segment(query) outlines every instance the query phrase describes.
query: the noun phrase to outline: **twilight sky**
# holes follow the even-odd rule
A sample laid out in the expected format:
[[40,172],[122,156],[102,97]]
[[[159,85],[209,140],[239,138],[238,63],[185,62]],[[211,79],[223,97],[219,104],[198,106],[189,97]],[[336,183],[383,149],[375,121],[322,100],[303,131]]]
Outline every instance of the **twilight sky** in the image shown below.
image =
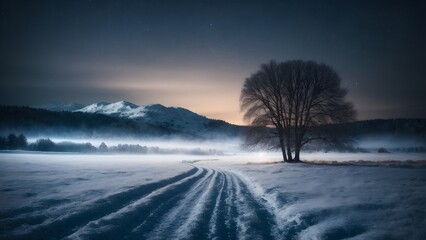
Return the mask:
[[239,106],[239,94],[245,78],[257,71],[260,65],[273,59],[280,61],[295,59],[308,59],[329,64],[339,73],[343,81],[343,86],[349,90],[348,99],[352,101],[358,111],[358,119],[413,117],[426,117],[426,1],[197,1],[105,1],[89,0],[39,1],[0,0],[0,105],[36,105],[55,102],[60,103],[76,102],[86,104],[102,101],[112,102],[126,100],[139,104],[159,103],[169,106],[181,106],[211,118],[221,119],[238,124],[243,124]]

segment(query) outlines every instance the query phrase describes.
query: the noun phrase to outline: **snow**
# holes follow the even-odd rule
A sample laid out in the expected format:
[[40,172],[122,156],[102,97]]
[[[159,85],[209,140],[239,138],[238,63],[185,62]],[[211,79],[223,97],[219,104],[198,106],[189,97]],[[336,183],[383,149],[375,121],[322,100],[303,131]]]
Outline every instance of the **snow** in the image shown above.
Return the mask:
[[81,109],[76,110],[73,112],[78,112],[95,113],[113,116],[120,117],[135,119],[144,117],[147,110],[145,106],[139,106],[135,104],[125,101],[121,101],[113,103],[101,102],[92,104],[85,107]]
[[239,153],[226,156],[154,155],[128,155],[0,153],[0,239],[19,238],[25,239],[52,238],[91,239],[95,238],[184,239],[389,239],[426,239],[426,166],[389,166],[380,164],[392,159],[403,162],[409,158],[426,163],[424,154],[364,154],[306,153],[302,155],[306,160],[328,162],[355,162],[361,159],[375,161],[378,165],[314,164],[293,164],[273,163],[280,160],[279,153]]
[[297,232],[297,237],[301,239],[340,239],[344,238],[367,239],[424,239],[426,232],[424,228],[426,221],[426,187],[424,183],[426,179],[426,168],[407,168],[352,166],[314,166],[281,164],[275,165],[238,166],[237,171],[242,174],[255,193],[267,202],[270,210],[277,219],[279,228],[286,232]]
[[[146,106],[141,107],[135,104],[125,101],[121,101],[113,103],[101,102],[92,104],[85,107],[81,109],[74,111],[76,112],[97,113],[107,115],[115,116],[132,118],[136,118],[143,117],[146,110]],[[150,106],[152,105],[147,105]]]
[[106,106],[110,104],[111,103],[103,102],[99,102],[97,103],[91,104],[81,109],[75,110],[75,112],[80,112],[97,113],[99,111],[100,111]]

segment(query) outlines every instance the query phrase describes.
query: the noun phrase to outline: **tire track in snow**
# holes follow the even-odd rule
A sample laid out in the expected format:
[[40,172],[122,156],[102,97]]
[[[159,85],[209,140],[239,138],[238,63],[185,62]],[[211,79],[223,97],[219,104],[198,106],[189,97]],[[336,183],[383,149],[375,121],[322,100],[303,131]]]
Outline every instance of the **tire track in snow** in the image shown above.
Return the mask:
[[270,206],[265,203],[260,197],[255,195],[251,190],[247,183],[243,181],[236,175],[232,173],[232,177],[237,188],[239,199],[239,203],[237,206],[241,207],[241,214],[239,214],[239,224],[244,226],[245,234],[240,235],[240,239],[274,239],[278,238],[281,239],[277,226],[276,217],[270,210]]
[[141,186],[128,191],[116,194],[106,199],[99,200],[90,208],[38,228],[22,238],[56,239],[65,237],[71,239],[218,239],[281,239],[285,238],[280,227],[277,215],[272,202],[265,200],[259,191],[255,191],[250,182],[244,175],[230,171],[221,170],[210,168],[195,167],[189,171],[172,178]]
[[144,239],[271,239],[278,238],[273,234],[278,233],[274,220],[276,218],[269,212],[267,207],[263,205],[264,202],[252,192],[246,182],[241,180],[238,176],[231,172],[225,171],[218,171],[213,168],[213,173],[200,181],[189,191],[187,195],[173,206],[170,211],[157,219],[160,224],[153,230],[140,225],[133,236],[134,238],[141,237]]
[[66,215],[61,218],[52,221],[45,224],[42,224],[30,227],[28,232],[14,236],[17,239],[26,239],[30,238],[47,239],[56,239],[64,237],[74,232],[78,228],[93,220],[106,215],[125,206],[134,201],[142,197],[147,195],[157,189],[174,183],[186,178],[189,178],[195,175],[202,170],[196,167],[194,167],[188,171],[173,177],[155,182],[139,186],[126,191],[113,194],[105,198],[97,200],[87,206],[83,206],[83,209],[77,212]]
[[180,193],[172,197],[165,203],[160,205],[156,208],[150,209],[151,212],[145,220],[133,229],[129,237],[132,238],[140,238],[142,235],[144,239],[153,237],[148,237],[148,235],[152,235],[153,231],[161,226],[167,226],[167,222],[166,215],[169,216],[169,222],[178,222],[174,219],[180,215],[183,215],[178,213],[183,209],[187,210],[188,208],[186,204],[178,204],[183,201],[188,201],[189,198],[196,196],[202,191],[202,187],[206,185],[207,180],[214,174],[211,172],[196,183],[188,190]]
[[155,209],[169,200],[186,192],[196,182],[205,177],[209,170],[203,169],[202,170],[191,176],[157,189],[149,194],[116,211],[96,220],[90,222],[68,237],[70,238],[99,239],[111,238],[114,239],[120,239],[127,235],[139,224],[150,215],[151,211]]
[[237,207],[234,203],[235,203],[236,199],[236,189],[230,177],[228,172],[225,172],[225,177],[226,191],[222,192],[224,193],[222,203],[221,202],[222,215],[219,215],[218,224],[215,226],[216,230],[211,233],[217,232],[218,234],[212,238],[219,239],[237,239],[239,230],[238,232],[236,217],[238,216]]
[[226,185],[226,179],[225,175],[221,171],[221,184],[219,192],[215,200],[215,205],[213,211],[212,216],[209,222],[209,231],[208,238],[211,239],[216,239],[218,234],[217,229],[218,231],[218,225],[220,224],[219,220],[219,216],[224,213],[220,211],[220,210],[222,199],[222,195],[224,195],[224,193]]
[[[212,203],[208,203],[213,199],[211,196],[216,186],[215,183],[218,177],[218,172],[214,170],[205,178],[204,178],[194,185],[185,197],[178,201],[162,219],[160,224],[149,234],[144,237],[151,239],[181,239],[191,234],[192,236],[191,230],[195,229],[200,230],[201,225],[200,223],[203,219],[202,213],[208,210]],[[139,227],[139,231],[144,229]]]

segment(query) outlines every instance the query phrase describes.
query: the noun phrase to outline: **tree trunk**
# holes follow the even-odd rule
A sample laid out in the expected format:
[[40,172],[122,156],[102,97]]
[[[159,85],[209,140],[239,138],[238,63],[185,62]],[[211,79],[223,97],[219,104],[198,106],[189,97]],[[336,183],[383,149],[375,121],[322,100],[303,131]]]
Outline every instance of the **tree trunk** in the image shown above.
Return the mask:
[[296,147],[295,150],[295,156],[293,160],[295,162],[299,162],[300,160],[300,147]]
[[291,150],[288,146],[287,155],[288,162],[294,161],[293,160]]
[[287,141],[287,159],[288,161],[292,161],[291,145],[291,139],[289,135],[290,131],[288,131],[286,135]]
[[284,141],[282,137],[280,137],[280,145],[282,152],[284,162],[287,162],[288,161],[287,158],[285,147]]
[[284,162],[288,162],[286,153],[285,148],[282,148],[282,153]]

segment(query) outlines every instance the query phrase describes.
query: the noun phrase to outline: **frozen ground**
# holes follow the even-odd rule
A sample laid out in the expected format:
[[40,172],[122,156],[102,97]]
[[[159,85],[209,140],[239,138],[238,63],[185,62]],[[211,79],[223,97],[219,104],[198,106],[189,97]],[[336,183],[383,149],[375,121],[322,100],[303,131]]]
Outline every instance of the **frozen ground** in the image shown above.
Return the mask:
[[[63,238],[78,239],[426,239],[426,167],[422,164],[411,166],[390,165],[384,166],[293,164],[270,164],[280,159],[278,154],[258,154],[227,156],[143,155],[105,155],[0,153],[0,239],[59,239]],[[425,160],[424,155],[372,155],[304,154],[306,160],[324,161],[329,158],[333,161],[385,160]]]

